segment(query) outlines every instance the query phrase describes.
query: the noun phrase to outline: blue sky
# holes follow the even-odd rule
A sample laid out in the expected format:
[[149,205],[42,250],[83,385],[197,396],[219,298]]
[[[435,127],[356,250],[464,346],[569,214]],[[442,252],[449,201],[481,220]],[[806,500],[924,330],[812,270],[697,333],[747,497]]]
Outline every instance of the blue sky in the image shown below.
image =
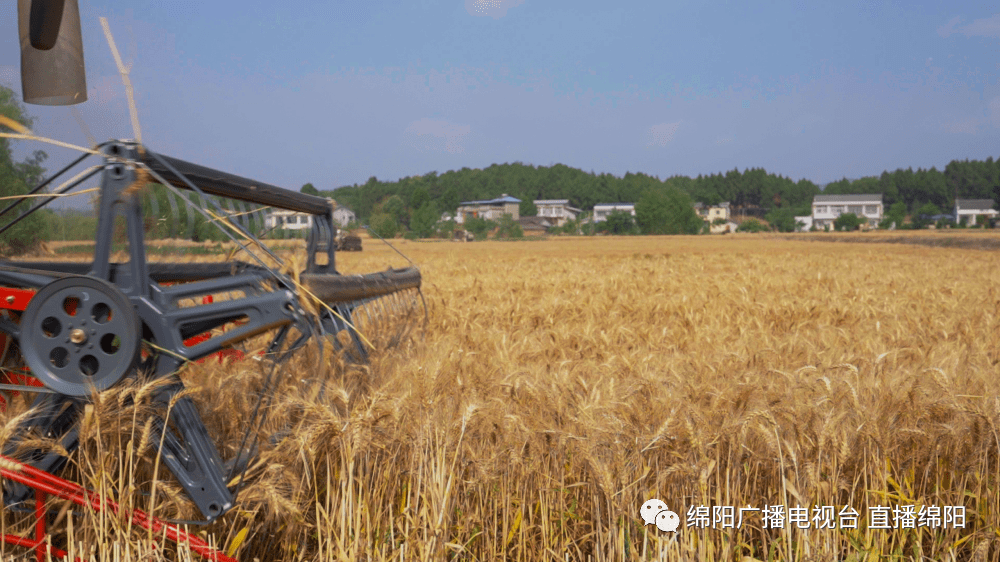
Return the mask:
[[[95,139],[133,138],[123,88],[97,18],[106,15],[125,60],[130,60],[144,142],[159,152],[293,189],[309,181],[322,190],[365,181],[371,176],[388,179],[515,161],[539,165],[558,163],[600,173],[643,172],[663,178],[754,167],[819,183],[876,174],[899,167],[942,167],[953,159],[1000,157],[1000,9],[980,2],[615,2],[544,0],[411,0],[407,2],[142,1],[122,2],[80,0],[90,99],[77,110]],[[69,108],[29,107],[39,134],[86,145],[83,129]],[[20,90],[14,2],[7,2],[0,13],[0,83]],[[73,155],[48,147],[50,170]]]

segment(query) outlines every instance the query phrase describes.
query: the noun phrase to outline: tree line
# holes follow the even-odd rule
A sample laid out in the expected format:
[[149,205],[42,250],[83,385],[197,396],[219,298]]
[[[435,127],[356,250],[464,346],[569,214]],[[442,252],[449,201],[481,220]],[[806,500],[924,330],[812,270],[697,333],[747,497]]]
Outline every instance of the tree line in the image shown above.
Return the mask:
[[[626,173],[623,177],[589,172],[559,164],[549,167],[528,165],[519,162],[493,165],[484,169],[463,168],[440,174],[432,172],[391,182],[372,177],[365,183],[320,192],[310,185],[304,191],[333,198],[352,209],[361,222],[390,226],[385,231],[428,231],[444,212],[454,212],[461,202],[494,198],[506,193],[521,200],[521,216],[533,216],[536,212],[531,201],[539,199],[568,199],[571,206],[589,211],[597,203],[636,202],[637,219],[632,230],[651,233],[696,231],[695,224],[681,208],[695,201],[711,205],[728,201],[734,213],[764,218],[771,227],[783,231],[795,230],[795,216],[810,215],[813,197],[818,194],[882,194],[886,210],[895,205],[895,213],[912,214],[933,209],[953,209],[955,198],[1000,200],[1000,161],[989,157],[985,161],[953,160],[943,170],[906,168],[854,180],[844,179],[828,184],[822,189],[814,182],[804,179],[798,181],[757,167],[692,177],[677,175],[664,179],[641,173]],[[644,205],[653,217],[638,210]]]
[[[710,205],[728,201],[734,213],[764,218],[770,227],[784,231],[795,230],[794,216],[810,214],[813,197],[818,194],[880,194],[894,220],[910,214],[919,216],[953,208],[955,198],[1000,200],[1000,161],[989,157],[985,161],[953,160],[943,169],[901,169],[855,180],[841,179],[822,188],[807,179],[796,180],[757,167],[692,177],[676,175],[664,179],[639,172],[628,172],[622,177],[560,165],[536,166],[519,162],[492,165],[484,169],[463,169],[384,181],[372,175],[367,182],[321,191],[309,182],[300,191],[333,198],[354,211],[359,222],[370,225],[380,235],[393,236],[401,232],[417,237],[449,233],[455,224],[441,224],[441,213],[453,213],[461,202],[496,198],[504,192],[521,200],[520,215],[535,216],[534,199],[568,199],[571,206],[588,211],[597,203],[630,202],[636,204],[636,218],[616,215],[610,223],[586,228],[656,234],[697,233],[705,227],[690,207],[695,201]],[[163,186],[151,186],[144,197],[152,236],[214,241],[223,235],[215,226],[165,193]],[[42,211],[31,216],[0,236],[0,250],[8,254],[26,251],[44,240],[70,236],[95,225],[87,213]],[[24,194],[43,177],[46,154],[39,150],[20,162],[12,160],[9,139],[0,138],[0,197]],[[29,127],[33,122],[10,89],[0,87],[0,113]],[[249,229],[257,234],[265,230],[259,215],[247,218]],[[510,236],[518,236],[519,228],[505,223],[501,231]],[[28,208],[33,201],[25,199],[7,219]],[[585,230],[581,222],[569,228]]]

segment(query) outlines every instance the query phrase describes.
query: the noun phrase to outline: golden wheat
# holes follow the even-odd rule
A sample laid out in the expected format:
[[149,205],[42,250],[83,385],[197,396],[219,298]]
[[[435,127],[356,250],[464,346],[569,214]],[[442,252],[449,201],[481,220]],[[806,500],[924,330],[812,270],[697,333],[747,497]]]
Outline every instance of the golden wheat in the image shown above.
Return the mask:
[[[286,368],[237,508],[205,531],[242,560],[725,560],[998,559],[1000,467],[1000,288],[995,276],[1000,257],[990,252],[890,244],[813,244],[767,236],[559,238],[538,242],[393,242],[422,268],[430,320],[426,333],[396,350],[376,353],[370,366],[353,368],[327,352],[321,366],[315,348],[303,352]],[[148,506],[152,471],[143,411],[130,411],[117,393],[141,391],[120,388],[95,402],[72,473],[125,502]],[[638,506],[656,496],[685,518],[688,506],[851,506],[861,514],[859,530],[763,529],[760,516],[750,515],[741,529],[683,528],[674,536],[643,525]],[[185,369],[185,378],[224,457],[234,455],[263,378],[258,362],[210,363]],[[966,529],[868,529],[870,507],[906,504],[966,507]],[[72,522],[83,553],[95,557],[127,548],[136,557],[150,552],[148,536],[117,523],[92,516]],[[383,269],[401,258],[368,239],[361,254],[338,254],[340,271],[358,273]],[[154,497],[164,517],[194,515],[161,466]]]

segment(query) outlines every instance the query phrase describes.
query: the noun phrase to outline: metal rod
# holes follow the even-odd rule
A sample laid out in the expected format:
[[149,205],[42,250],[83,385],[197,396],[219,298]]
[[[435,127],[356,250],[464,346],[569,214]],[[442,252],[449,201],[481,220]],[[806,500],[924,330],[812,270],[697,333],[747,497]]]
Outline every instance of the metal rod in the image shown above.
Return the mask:
[[77,180],[71,183],[64,188],[54,193],[52,197],[47,198],[14,219],[9,223],[0,229],[0,234],[7,231],[22,220],[29,215],[45,206],[52,201],[58,198],[58,196],[67,192],[89,178],[102,169],[102,167],[95,166],[93,169]]
[[[32,195],[44,188],[53,181],[67,171],[78,164],[91,155],[92,154],[85,153],[61,170],[44,181],[27,193],[26,195]],[[0,216],[4,215],[21,203],[21,201],[18,201],[9,205],[0,212]]]
[[[290,288],[291,284],[286,280],[285,276],[267,265],[260,257],[253,253],[239,240],[224,228],[221,228],[222,232],[227,235],[230,239],[248,254],[255,259],[277,279]],[[187,209],[193,209],[201,214],[210,221],[216,220],[204,210],[198,207],[181,195],[172,184],[167,183],[156,171],[147,167],[147,169],[154,178],[163,183],[169,189],[175,192],[185,203]],[[250,236],[265,252],[279,263],[283,265],[283,261],[275,255],[255,238]],[[204,199],[207,199],[203,193],[199,195]],[[195,186],[194,190],[198,191]]]

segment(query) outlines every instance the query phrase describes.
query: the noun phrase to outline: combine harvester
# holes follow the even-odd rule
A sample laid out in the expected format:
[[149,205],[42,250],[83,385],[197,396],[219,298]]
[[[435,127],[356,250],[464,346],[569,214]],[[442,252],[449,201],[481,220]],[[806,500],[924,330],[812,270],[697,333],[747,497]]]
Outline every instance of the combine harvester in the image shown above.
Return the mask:
[[[0,211],[0,234],[99,173],[100,199],[92,262],[0,261],[0,391],[8,402],[16,396],[32,400],[30,409],[2,450],[0,472],[5,510],[33,513],[35,538],[6,533],[4,542],[35,550],[38,558],[66,556],[66,552],[46,545],[47,496],[59,497],[85,509],[103,510],[182,544],[211,560],[230,559],[198,538],[138,510],[126,510],[108,498],[57,476],[79,444],[79,425],[90,397],[128,381],[158,381],[150,450],[138,454],[158,455],[201,515],[201,523],[210,523],[231,510],[253,447],[246,447],[224,463],[177,371],[186,364],[222,353],[238,353],[233,346],[256,345],[265,351],[256,357],[269,372],[257,399],[257,409],[276,387],[275,370],[294,352],[311,342],[327,342],[356,362],[366,362],[370,346],[364,334],[399,328],[386,344],[398,342],[407,326],[426,316],[419,269],[411,267],[361,275],[340,275],[335,266],[336,234],[331,201],[241,177],[160,154],[136,141],[109,141],[94,148],[31,190],[33,206],[15,216],[16,201]],[[24,98],[29,103],[64,105],[86,100],[79,16],[76,0],[19,0]],[[224,231],[249,261],[230,260],[218,263],[162,262],[147,259],[148,209],[158,203],[148,184],[160,183],[176,220],[182,206],[188,219],[198,214]],[[268,207],[312,215],[304,271],[293,271],[260,239]],[[90,159],[92,165],[49,192],[50,186]],[[59,443],[61,450],[32,448],[38,437]],[[255,412],[243,441],[250,443],[251,431],[261,429]]]

